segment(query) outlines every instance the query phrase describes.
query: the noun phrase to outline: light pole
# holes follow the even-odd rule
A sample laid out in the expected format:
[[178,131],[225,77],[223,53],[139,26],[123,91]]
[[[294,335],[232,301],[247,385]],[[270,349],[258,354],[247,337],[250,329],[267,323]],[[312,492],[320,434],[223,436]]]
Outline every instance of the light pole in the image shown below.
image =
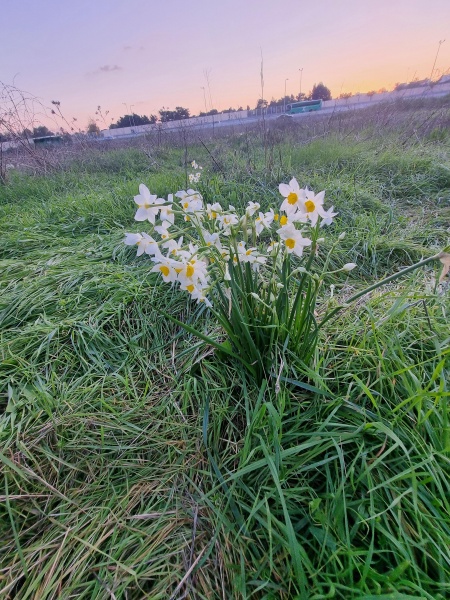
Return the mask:
[[290,78],[286,78],[285,81],[285,86],[284,103],[284,112],[286,112],[286,94],[287,96],[286,87],[286,83],[289,79]]
[[300,78],[299,95],[299,101],[301,101],[301,97],[302,83],[302,76],[303,68],[300,68],[299,70],[300,74]]
[[135,105],[130,105],[131,122],[133,127],[135,126],[135,123],[133,114],[132,109],[134,106]]
[[[129,111],[127,103],[123,102],[125,103],[121,103],[126,107],[126,114],[129,115]],[[131,119],[130,121],[130,126],[131,124]]]
[[444,39],[442,40],[440,40],[438,44],[438,47],[436,55],[431,72],[430,79],[430,83],[431,83],[433,75],[435,69],[435,65],[437,60],[441,45],[447,40]]
[[204,97],[205,111],[205,115],[208,112],[207,109],[206,96],[205,87],[203,86],[201,86],[202,91],[203,90]]

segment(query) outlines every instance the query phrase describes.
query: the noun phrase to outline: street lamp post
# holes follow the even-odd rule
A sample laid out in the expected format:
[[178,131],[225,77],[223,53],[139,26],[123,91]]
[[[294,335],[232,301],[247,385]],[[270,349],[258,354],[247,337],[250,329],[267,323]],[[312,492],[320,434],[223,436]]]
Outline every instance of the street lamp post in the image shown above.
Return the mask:
[[[127,103],[123,102],[125,103],[121,103],[126,107],[126,114],[129,115],[129,111]],[[131,126],[131,122],[130,120],[130,124]]]
[[135,125],[134,116],[132,110],[132,109],[134,106],[135,105],[130,105],[130,111],[131,121],[133,128]]
[[286,88],[286,84],[289,79],[290,78],[286,78],[285,81],[285,85],[284,102],[284,112],[286,112],[286,97],[287,93]]
[[302,76],[303,68],[299,68],[300,76],[299,96],[299,101],[301,101],[301,97],[302,83]]

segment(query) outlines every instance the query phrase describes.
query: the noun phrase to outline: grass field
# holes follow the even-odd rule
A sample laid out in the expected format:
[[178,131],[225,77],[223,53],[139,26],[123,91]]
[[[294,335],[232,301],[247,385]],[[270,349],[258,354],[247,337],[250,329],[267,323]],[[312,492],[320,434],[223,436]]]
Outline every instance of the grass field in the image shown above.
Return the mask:
[[[450,242],[450,139],[442,126],[405,138],[404,132],[337,131],[296,141],[282,126],[267,133],[257,129],[202,143],[194,142],[91,152],[44,176],[12,172],[8,185],[0,186],[0,458],[3,488],[0,492],[0,598],[41,599],[230,599],[318,599],[441,600],[450,597],[450,468],[449,389],[450,343],[448,282],[436,285],[440,264],[428,266],[362,297],[324,329],[311,370],[302,379],[312,390],[290,383],[276,390],[270,379],[257,386],[239,366],[161,315],[160,309],[221,339],[223,332],[205,311],[150,273],[151,263],[123,244],[124,232],[144,230],[134,222],[133,198],[141,181],[160,196],[186,187],[186,164],[195,158],[204,168],[203,192],[206,201],[212,189],[239,208],[256,199],[265,210],[278,197],[278,184],[295,176],[301,185],[326,192],[327,202],[340,212],[327,233],[328,246],[347,231],[332,259],[339,265],[355,261],[359,268],[329,281],[342,301],[362,288],[446,247]],[[288,378],[299,381],[299,366],[288,365]]]

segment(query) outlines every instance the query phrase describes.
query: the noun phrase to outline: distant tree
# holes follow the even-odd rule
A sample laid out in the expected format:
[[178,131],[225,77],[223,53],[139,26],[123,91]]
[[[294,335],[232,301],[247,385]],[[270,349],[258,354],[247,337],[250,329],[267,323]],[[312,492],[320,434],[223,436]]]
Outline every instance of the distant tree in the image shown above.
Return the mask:
[[267,108],[268,104],[267,100],[260,98],[257,102],[256,109],[258,109]]
[[299,101],[303,101],[307,99],[307,97],[305,93],[300,93],[296,96],[295,100]]
[[368,95],[371,100],[375,94],[376,96],[377,92],[374,90],[370,90],[372,91],[367,92],[367,97]]
[[94,120],[90,120],[87,127],[87,132],[88,134],[97,135],[100,133],[100,129],[96,122]]
[[34,138],[50,136],[54,135],[55,134],[51,131],[45,126],[42,125],[37,127],[33,128],[32,137]]
[[157,118],[154,114],[150,118],[144,115],[139,115],[134,113],[130,115],[125,115],[119,118],[117,122],[110,125],[109,128],[111,129],[127,127],[134,127],[136,126],[152,124],[156,122]]
[[352,97],[352,93],[351,92],[347,92],[345,93],[341,93],[339,97],[339,99],[342,99],[347,100]]
[[177,106],[174,110],[170,110],[163,108],[159,110],[159,113],[161,122],[166,122],[180,120],[184,119],[189,118],[190,114],[189,109]]
[[318,85],[314,84],[311,94],[311,99],[313,100],[317,100],[321,99],[325,101],[330,100],[331,100],[331,92],[321,81]]

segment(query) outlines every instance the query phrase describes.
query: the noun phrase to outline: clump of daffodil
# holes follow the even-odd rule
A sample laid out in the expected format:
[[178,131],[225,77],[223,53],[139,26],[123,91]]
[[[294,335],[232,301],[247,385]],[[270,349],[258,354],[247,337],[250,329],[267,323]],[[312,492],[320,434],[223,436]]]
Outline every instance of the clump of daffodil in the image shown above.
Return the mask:
[[[323,209],[324,191],[317,195],[307,189],[300,189],[295,177],[288,184],[280,184],[279,189],[284,200],[277,211],[272,208],[265,212],[260,212],[261,204],[250,200],[243,215],[239,215],[232,205],[225,209],[219,202],[205,205],[202,195],[194,189],[180,190],[168,196],[167,200],[152,194],[144,184],[139,185],[139,194],[135,198],[138,209],[135,215],[136,221],[147,221],[152,227],[150,233],[126,233],[125,244],[138,246],[138,255],[147,254],[155,264],[152,271],[160,273],[166,283],[177,285],[197,300],[211,306],[217,294],[217,286],[228,288],[226,275],[231,267],[248,264],[255,273],[268,264],[269,270],[274,263],[273,252],[275,248],[277,262],[283,261],[283,256],[292,254],[301,259],[304,250],[312,245],[311,232],[320,218],[322,225],[331,223],[335,213]],[[198,171],[188,179],[197,182],[201,174],[199,165],[194,160],[191,166]],[[264,245],[257,242],[262,233],[266,232]],[[253,239],[253,244],[248,244],[249,231]],[[271,237],[268,249],[267,236]]]
[[[139,185],[139,195],[134,198],[138,208],[134,220],[149,222],[149,232],[126,233],[125,245],[138,245],[137,256],[146,255],[153,263],[151,271],[158,274],[164,282],[190,295],[191,299],[204,304],[214,312],[247,366],[252,370],[255,363],[267,370],[267,362],[260,353],[271,354],[279,339],[288,339],[290,327],[298,327],[298,319],[293,319],[291,311],[300,308],[293,289],[297,285],[299,275],[311,285],[309,270],[311,261],[317,249],[318,230],[323,226],[331,224],[336,213],[323,207],[324,191],[316,195],[310,190],[300,188],[294,177],[288,184],[280,184],[281,205],[262,211],[260,202],[250,201],[241,215],[231,204],[227,207],[218,202],[205,203],[200,192],[192,188],[171,193],[164,199],[152,194],[144,184]],[[191,167],[197,171],[189,176],[190,183],[198,182],[202,168],[193,160]],[[250,348],[242,349],[239,340],[247,339]],[[244,331],[233,331],[238,322]],[[310,302],[315,301],[315,296],[310,296]],[[291,334],[292,340],[299,337]]]

